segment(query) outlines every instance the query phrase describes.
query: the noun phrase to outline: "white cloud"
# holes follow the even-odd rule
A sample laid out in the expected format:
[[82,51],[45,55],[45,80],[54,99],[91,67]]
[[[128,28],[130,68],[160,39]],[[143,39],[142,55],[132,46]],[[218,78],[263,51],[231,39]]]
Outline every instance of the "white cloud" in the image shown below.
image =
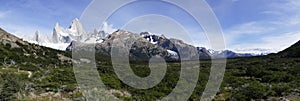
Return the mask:
[[260,12],[261,14],[272,15],[278,15],[276,16],[281,15],[282,15],[282,13],[278,11],[268,10]]
[[251,43],[237,44],[232,46],[231,49],[235,50],[236,49],[254,49],[258,48],[261,49],[265,49],[274,50],[274,52],[277,52],[283,50],[287,48],[298,41],[299,41],[300,35],[300,31],[295,31],[297,32],[292,32],[286,33],[276,36],[269,36],[260,38],[264,41],[257,43]]
[[25,38],[30,38],[34,35],[35,31],[39,30],[40,33],[45,35],[47,34],[48,36],[51,32],[52,35],[52,31],[47,28],[45,28],[34,26],[27,26],[15,25],[9,24],[5,23],[7,24],[0,25],[0,28],[2,28],[8,32],[20,38],[27,39]]
[[229,49],[233,43],[237,43],[237,39],[242,38],[246,35],[261,35],[268,34],[268,32],[270,32],[274,30],[276,30],[270,26],[265,26],[265,23],[267,22],[249,22],[241,24],[240,24],[232,27],[225,30],[224,29],[224,34],[227,46],[229,46]]
[[299,14],[300,8],[300,1],[298,0],[285,0],[282,2],[273,2],[268,5],[268,10],[263,11],[260,13],[265,14],[267,14],[275,18],[277,24],[282,26],[283,25],[288,27],[292,27],[295,26],[299,27],[300,23],[300,12]]
[[285,3],[277,3],[273,5],[277,6],[277,8],[290,12],[299,12],[294,10],[299,10],[300,8],[300,1],[298,0],[285,0]]
[[261,22],[248,22],[246,23],[241,24],[234,26],[235,27],[228,29],[230,30],[229,33],[232,34],[238,35],[241,34],[261,34],[267,32],[271,30],[274,30],[274,28],[262,26]]
[[[159,15],[149,14],[151,15],[147,15],[135,18],[136,19],[133,19],[123,26],[122,30],[123,29],[137,33],[144,32],[150,32],[156,34],[163,34],[167,37],[170,38],[174,38],[182,40],[187,43],[189,44],[203,47],[204,46],[209,46],[207,43],[206,35],[204,33],[196,31],[190,28],[186,29],[185,28],[184,26],[179,24],[180,23],[171,18],[165,16]],[[190,31],[191,33],[187,32]]]
[[[286,26],[280,26],[280,24],[275,24],[272,22],[263,21],[259,22],[251,22],[238,25],[235,26],[226,30],[225,31],[225,38],[228,49],[233,50],[237,50],[242,53],[242,50],[246,51],[255,49],[266,50],[270,51],[271,52],[277,52],[283,50],[287,48],[296,42],[300,40],[300,31],[296,30],[290,29]],[[240,39],[246,39],[242,41]],[[278,23],[282,23],[284,22],[280,22]]]
[[259,13],[265,15],[261,17],[263,19],[259,20],[253,21],[240,24],[224,30],[225,34],[226,43],[229,49],[236,50],[249,50],[253,49],[272,50],[272,52],[277,52],[282,50],[288,47],[296,42],[300,40],[300,33],[299,29],[300,25],[300,13],[297,11],[300,11],[300,0],[285,0],[280,2],[276,1],[272,2],[268,5],[264,11]]
[[107,22],[104,22],[101,30],[102,30],[107,33],[113,33],[113,32],[117,30],[115,29],[114,29],[112,24],[108,24]]
[[[80,19],[82,23],[85,28],[85,30],[93,30],[95,28],[100,28],[102,24],[109,16],[110,15],[116,10],[121,7],[128,2],[135,1],[133,0],[92,0],[92,1],[88,7],[85,10],[82,14],[80,18]],[[124,13],[126,13],[125,11]],[[121,17],[120,19],[122,19]]]
[[[300,23],[300,15],[297,15],[293,16],[287,19],[285,23],[287,24],[285,25],[294,26],[299,25]],[[299,10],[300,10],[300,9],[299,8]]]
[[11,12],[12,11],[0,11],[0,18],[4,18],[8,16]]

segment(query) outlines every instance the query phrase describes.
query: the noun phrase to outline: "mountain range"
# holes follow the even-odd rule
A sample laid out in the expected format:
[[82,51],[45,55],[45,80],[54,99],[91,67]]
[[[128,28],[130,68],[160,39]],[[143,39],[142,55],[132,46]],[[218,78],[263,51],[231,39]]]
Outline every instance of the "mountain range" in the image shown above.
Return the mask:
[[[214,58],[230,58],[243,57],[260,56],[268,54],[272,52],[265,52],[263,49],[261,53],[237,53],[233,51],[229,50],[222,50],[218,51],[210,49],[203,47],[198,47],[191,45],[187,44],[181,40],[173,38],[168,38],[162,35],[154,35],[149,32],[133,33],[128,31],[122,30],[116,30],[112,28],[107,28],[110,27],[106,22],[101,30],[94,29],[93,31],[85,31],[83,26],[80,21],[76,17],[72,22],[68,28],[63,28],[57,22],[53,29],[53,33],[52,37],[47,36],[43,36],[37,31],[32,39],[26,41],[44,46],[56,49],[62,50],[66,50],[70,51],[70,44],[74,41],[82,42],[87,43],[94,43],[101,44],[96,46],[108,47],[103,44],[111,44],[110,40],[112,41],[111,37],[113,37],[117,35],[126,33],[126,35],[122,35],[113,39],[114,40],[131,36],[136,36],[136,38],[142,38],[146,39],[140,42],[145,43],[149,44],[148,46],[144,46],[150,48],[150,44],[154,47],[159,47],[160,52],[168,52],[168,57],[172,57],[174,59],[179,59],[180,57],[179,52],[182,51],[181,56],[188,53],[195,54],[199,54],[201,59]],[[103,50],[102,51],[100,47],[99,52],[103,52],[107,54],[107,50]],[[138,53],[148,53],[144,51],[142,52],[135,52]],[[113,31],[109,31],[104,29],[112,29]],[[135,43],[139,44],[139,42]],[[258,51],[260,50],[255,50]]]

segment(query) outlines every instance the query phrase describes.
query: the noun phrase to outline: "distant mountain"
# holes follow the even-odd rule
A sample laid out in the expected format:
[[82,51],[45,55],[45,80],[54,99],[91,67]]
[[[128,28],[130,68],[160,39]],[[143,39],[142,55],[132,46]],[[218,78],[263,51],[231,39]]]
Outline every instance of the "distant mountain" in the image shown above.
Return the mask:
[[[97,43],[96,48],[98,53],[109,55],[111,54],[111,49],[113,45],[117,46],[121,48],[126,48],[130,49],[130,56],[136,59],[146,60],[152,57],[153,56],[158,55],[165,58],[166,59],[171,61],[176,60],[180,60],[209,59],[223,58],[227,58],[246,57],[256,56],[258,55],[247,53],[236,53],[232,51],[228,50],[220,51],[216,51],[209,49],[204,48],[206,47],[196,47],[185,43],[181,40],[171,38],[167,38],[163,35],[160,36],[152,34],[148,32],[143,32],[139,34],[134,33],[123,30],[119,30],[109,35],[105,39],[104,37],[103,42]],[[69,51],[73,50],[72,44],[66,49]]]
[[270,49],[256,48],[247,48],[249,49],[245,48],[247,49],[233,49],[234,52],[239,53],[243,53],[250,54],[255,56],[266,55],[273,53],[277,53],[279,51],[276,49]]
[[[185,58],[199,58],[199,57],[191,57],[194,56],[200,56],[200,58],[204,59],[206,59],[210,58],[210,54],[208,52],[199,50],[197,47],[184,43],[182,40],[180,40],[172,38],[169,39],[167,38],[163,35],[160,36],[154,35],[148,32],[143,32],[139,34],[151,43],[155,45],[159,46],[169,51],[169,53],[172,53],[176,55],[180,58],[184,60],[185,60]],[[181,57],[186,57],[184,58]]]
[[100,30],[95,29],[91,31],[85,31],[83,26],[80,21],[76,18],[72,21],[72,22],[68,28],[61,27],[59,23],[56,23],[53,29],[53,31],[52,35],[44,35],[39,33],[39,31],[36,31],[34,35],[35,36],[28,37],[28,36],[23,40],[25,40],[31,43],[38,44],[42,46],[44,46],[60,50],[64,50],[69,46],[72,41],[77,41],[91,43],[97,42],[98,43],[103,41],[102,39],[108,36],[109,33],[114,30],[113,28],[109,28],[107,27],[112,27],[106,23],[103,24],[103,28],[99,31]]
[[[80,21],[76,18],[72,22],[68,28],[64,28],[59,25],[59,23],[56,23],[55,27],[53,28],[53,32],[52,37],[47,36],[43,36],[37,31],[34,36],[29,42],[56,49],[63,50],[67,50],[71,51],[72,47],[69,47],[72,41],[88,43],[98,43],[107,42],[107,40],[111,40],[109,36],[114,36],[113,34],[114,32],[112,26],[110,26],[106,23],[103,24],[104,27],[101,30],[85,31],[83,26]],[[177,57],[180,58],[187,56],[196,56],[194,57],[185,57],[188,58],[193,58],[198,57],[199,54],[201,59],[218,58],[227,58],[244,57],[257,56],[266,55],[269,53],[262,51],[258,50],[258,53],[255,49],[255,53],[239,53],[229,50],[225,50],[217,51],[209,49],[207,49],[204,47],[196,47],[185,43],[181,40],[176,39],[172,38],[166,38],[166,37],[162,35],[160,36],[152,34],[148,32],[143,32],[139,33],[134,36],[139,36],[139,38],[143,38],[147,40],[152,44],[158,47],[162,48],[172,55]],[[134,34],[134,33],[129,32],[129,33]],[[122,33],[122,30],[118,30],[121,31]]]
[[[174,39],[169,39],[163,36],[161,36],[153,35],[147,32],[143,32],[139,34],[137,34],[123,30],[119,30],[109,35],[107,38],[103,39],[104,41],[100,43],[97,43],[96,48],[97,52],[100,53],[107,55],[111,55],[112,47],[119,47],[118,51],[121,52],[129,53],[130,57],[140,60],[149,60],[151,57],[156,56],[160,56],[164,58],[168,61],[187,60],[193,60],[201,58],[210,59],[210,55],[207,51],[206,53],[203,51],[199,51],[198,48],[191,45],[189,45],[180,40]],[[73,49],[73,43],[66,49],[69,50],[69,51]]]
[[229,58],[244,57],[261,56],[259,55],[248,53],[237,53],[230,50],[216,51],[211,50],[208,52],[212,52],[211,53],[214,58],[220,58],[224,57]]
[[73,20],[73,21],[69,27],[70,28],[65,29],[58,24],[57,22],[53,31],[53,35],[52,42],[55,43],[71,43],[73,41],[79,41],[84,42],[91,41],[95,41],[95,42],[100,40],[108,35],[108,33],[103,31],[99,31],[95,29],[95,30],[88,32],[84,30],[82,25],[77,18]]

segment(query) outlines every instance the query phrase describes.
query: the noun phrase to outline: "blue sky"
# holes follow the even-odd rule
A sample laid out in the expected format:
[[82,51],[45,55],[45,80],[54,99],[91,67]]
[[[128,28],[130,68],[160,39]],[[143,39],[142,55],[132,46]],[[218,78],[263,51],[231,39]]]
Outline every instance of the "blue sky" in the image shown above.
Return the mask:
[[[300,40],[300,0],[206,0],[216,15],[223,30],[226,45],[228,49],[249,49],[256,48],[281,50]],[[25,35],[32,34],[37,30],[44,34],[51,34],[55,23],[58,22],[64,27],[68,27],[71,22],[74,18],[79,18],[91,1],[89,0],[1,0],[0,9],[0,27],[10,32],[20,36]],[[171,25],[167,28],[163,27],[156,30],[150,28],[148,29],[155,33],[160,33],[169,34],[168,37],[172,37],[172,33],[177,31],[181,32],[183,30],[176,30],[175,26],[170,26],[174,24],[167,17],[173,18],[176,21],[189,30],[193,30],[189,36],[193,39],[197,46],[201,46],[210,47],[205,36],[202,31],[190,16],[180,9],[168,4],[156,2],[156,1],[147,0],[127,7],[126,6],[116,12],[108,19],[108,23],[112,24],[117,28],[121,28],[126,22],[129,27],[124,27],[129,29],[133,27],[137,29],[142,22],[147,22],[155,28],[153,25],[161,23],[167,25]],[[146,16],[133,19],[134,17],[149,13],[153,13],[157,14],[152,16]],[[147,27],[146,29],[134,30],[137,31],[147,31]],[[100,12],[103,10],[97,8],[95,11]],[[191,4],[191,6],[197,7],[197,4]],[[110,0],[112,3],[118,0]],[[180,39],[180,36],[173,36]],[[110,5],[101,5],[105,7]],[[157,16],[159,15],[165,15],[163,16]]]

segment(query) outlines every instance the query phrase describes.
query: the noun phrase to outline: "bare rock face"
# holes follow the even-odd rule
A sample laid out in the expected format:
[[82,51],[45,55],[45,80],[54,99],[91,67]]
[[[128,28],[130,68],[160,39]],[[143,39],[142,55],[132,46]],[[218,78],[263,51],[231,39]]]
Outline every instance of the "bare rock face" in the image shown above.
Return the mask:
[[108,32],[103,31],[99,31],[96,29],[95,29],[92,31],[85,31],[83,26],[80,21],[76,18],[76,20],[75,18],[67,29],[66,27],[66,29],[60,26],[57,22],[53,30],[52,41],[54,43],[71,43],[73,41],[80,42],[93,43],[97,42],[98,43],[102,42],[103,39],[107,37],[108,33]]
[[150,42],[141,36],[140,35],[129,32],[123,30],[119,30],[113,33],[106,39],[103,42],[96,45],[97,52],[103,53],[109,55],[113,54],[114,55],[118,54],[122,55],[122,53],[127,54],[125,53],[129,53],[129,57],[140,60],[148,60],[153,56],[159,56],[163,57],[167,60],[177,60],[179,59],[173,56],[172,58],[172,54],[168,53],[169,52],[165,49],[157,45],[155,45]]
[[85,32],[82,25],[79,21],[79,19],[75,18],[69,27],[69,30],[74,33],[71,33],[75,36],[79,36],[87,32]]
[[13,48],[17,48],[20,46],[18,44],[28,45],[29,44],[25,42],[19,38],[11,34],[10,34],[2,29],[0,27],[0,42],[5,45],[8,44]]
[[66,31],[66,30],[61,27],[60,27],[59,23],[56,23],[56,24],[53,30],[53,38],[52,38],[54,43],[64,43],[67,41],[63,39],[65,38],[63,37],[68,37],[69,36]]
[[39,31],[36,31],[35,34],[34,40],[39,43],[41,41],[40,36],[40,35]]
[[[200,50],[196,47],[187,44],[180,40],[174,39],[169,39],[163,36],[161,36],[153,35],[147,32],[143,32],[139,34],[137,34],[123,30],[119,30],[109,35],[108,37],[104,38],[102,42],[96,44],[96,52],[99,53],[112,56],[119,56],[124,58],[124,54],[128,54],[130,58],[141,60],[148,60],[152,57],[155,56],[159,56],[165,58],[165,60],[169,61],[190,60],[196,60],[206,58],[204,59],[209,59],[211,55],[206,49],[202,49]],[[72,44],[66,49],[69,51],[73,50]]]
[[146,32],[143,32],[139,35],[141,35],[146,39],[152,43],[159,46],[163,48],[177,53],[178,57],[182,60],[196,60],[200,58],[210,58],[211,55],[210,55],[208,51],[202,51],[198,50],[198,48],[191,45],[185,43],[181,40],[170,38],[172,39],[169,39],[163,36],[152,35]]
[[65,29],[58,24],[60,23],[56,23],[56,24],[53,30],[53,34],[52,41],[55,43],[71,43],[73,41],[80,41],[84,38],[82,37],[88,37],[86,36],[87,34],[84,30],[83,26],[82,25],[76,17],[76,19],[75,18],[71,24],[70,24],[69,28]]

